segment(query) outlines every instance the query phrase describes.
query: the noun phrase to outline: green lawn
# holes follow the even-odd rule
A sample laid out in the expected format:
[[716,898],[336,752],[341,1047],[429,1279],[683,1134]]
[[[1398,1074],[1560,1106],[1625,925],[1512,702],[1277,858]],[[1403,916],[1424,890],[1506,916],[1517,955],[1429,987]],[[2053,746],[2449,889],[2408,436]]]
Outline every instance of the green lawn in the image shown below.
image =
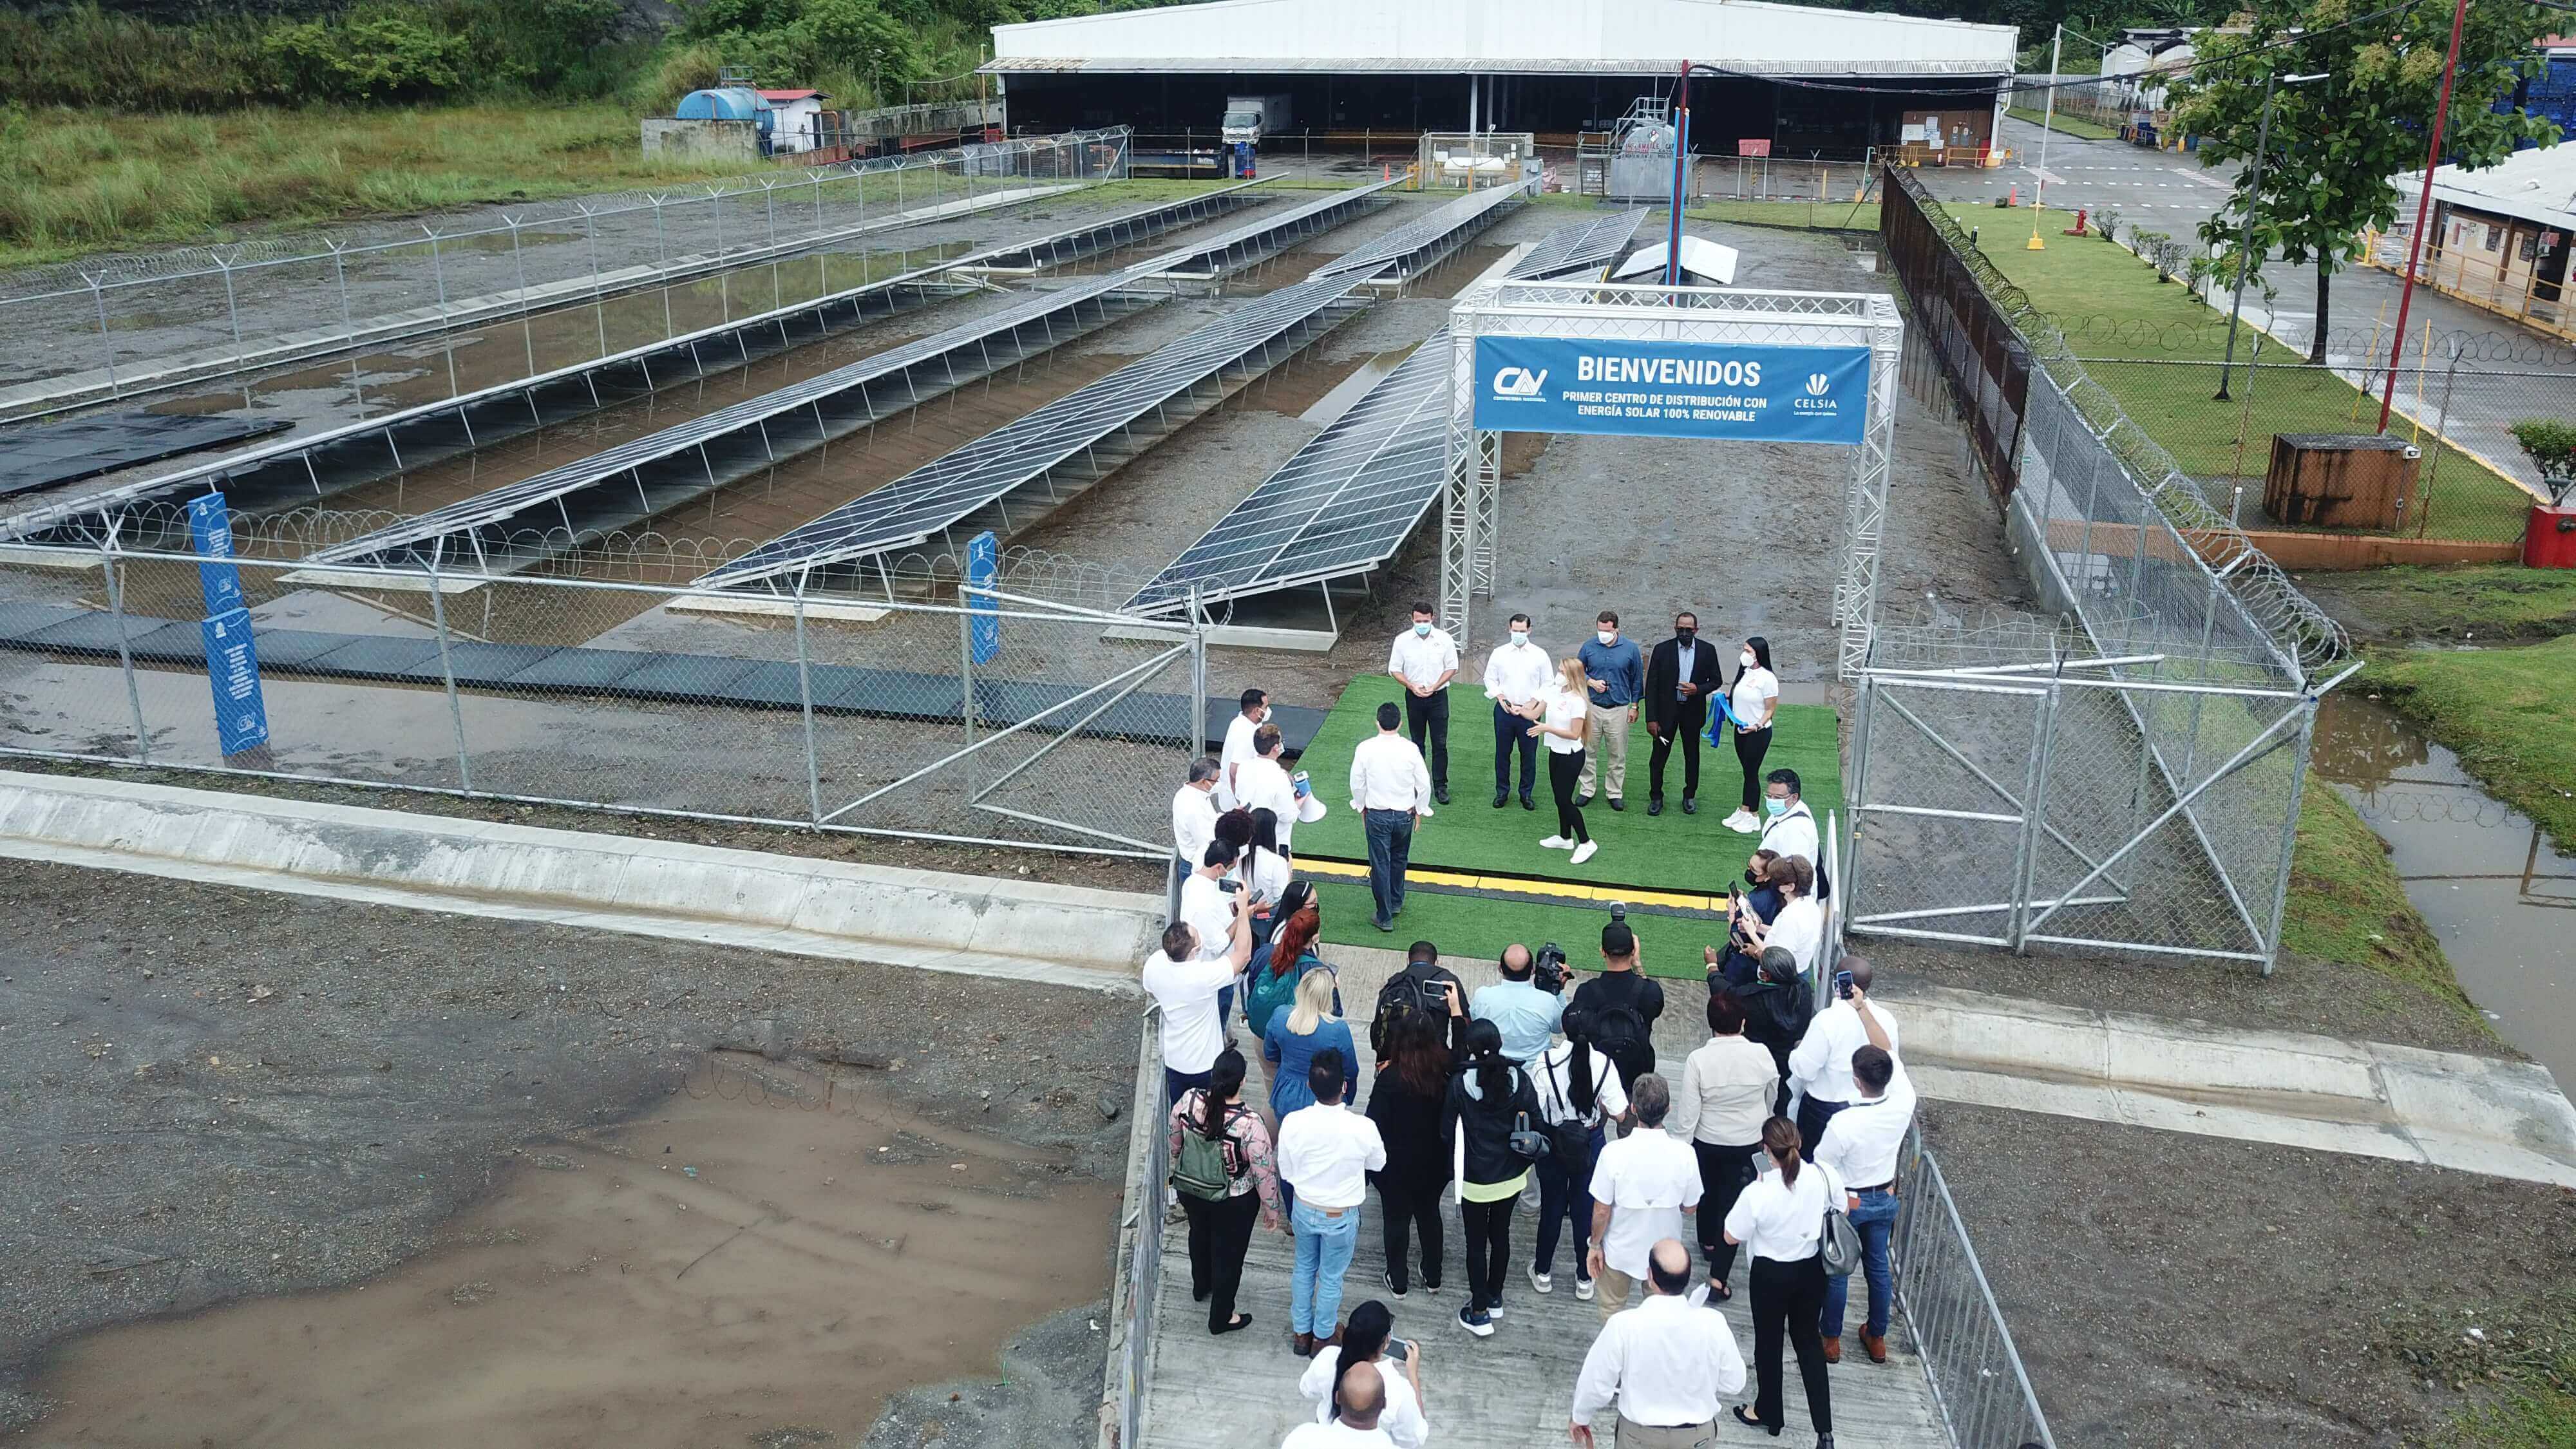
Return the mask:
[[2080,138],[2105,140],[2118,138],[2117,129],[2070,116],[2059,115],[2051,119],[2044,110],[2018,107],[2008,108],[2007,114],[2026,123]]
[[2355,633],[2404,642],[2437,637],[2491,643],[2548,638],[2576,631],[2576,570],[2535,570],[2513,563],[2439,568],[2406,566],[2374,570],[2364,574],[2311,574],[2302,580],[2302,588]]
[[2576,690],[2576,634],[2520,648],[2404,651],[2373,660],[2360,679],[2459,755],[2462,763],[2490,792],[2525,812],[2566,849],[2576,849]]
[[[2060,235],[2062,223],[2043,227],[2045,249],[2033,253],[2016,243],[1987,246],[1986,257],[2038,307],[2072,330],[2069,341],[2090,374],[2187,472],[2200,477],[2237,477],[2258,496],[2274,433],[2372,431],[2376,422],[2376,401],[2325,369],[2298,366],[2305,358],[2247,327],[2239,334],[2239,362],[2258,356],[2267,366],[2250,388],[2239,371],[2228,402],[2215,401],[2217,368],[2177,365],[2179,360],[2218,361],[2224,316],[2203,303],[2180,281],[2159,282],[2154,268],[2121,245]],[[2425,435],[2427,536],[2481,540],[2520,537],[2530,497],[2469,456]],[[2392,419],[2392,432],[2413,439],[2412,428]],[[2123,235],[2140,223],[2124,220]]]
[[2282,922],[2283,947],[2306,957],[2369,968],[2433,995],[2486,1034],[2492,1030],[2461,988],[2437,939],[2407,899],[2379,838],[2329,782],[2311,775],[2304,789],[2289,889]]

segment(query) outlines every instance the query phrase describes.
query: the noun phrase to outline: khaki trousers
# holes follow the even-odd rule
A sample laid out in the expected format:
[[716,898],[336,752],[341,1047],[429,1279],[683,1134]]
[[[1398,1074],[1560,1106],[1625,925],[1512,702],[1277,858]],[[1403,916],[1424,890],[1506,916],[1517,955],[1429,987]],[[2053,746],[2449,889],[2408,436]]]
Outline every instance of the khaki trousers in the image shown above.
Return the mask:
[[1615,1443],[1618,1449],[1700,1449],[1715,1443],[1715,1421],[1692,1425],[1656,1427],[1637,1424],[1622,1414],[1618,1417]]
[[1603,1322],[1627,1306],[1636,1280],[1605,1263],[1595,1279],[1596,1304]]
[[[1629,730],[1628,707],[1621,706],[1606,710],[1588,710],[1585,719],[1586,757],[1577,785],[1577,796],[1603,794],[1614,800],[1623,800]],[[1596,784],[1607,784],[1605,789],[1596,790]]]

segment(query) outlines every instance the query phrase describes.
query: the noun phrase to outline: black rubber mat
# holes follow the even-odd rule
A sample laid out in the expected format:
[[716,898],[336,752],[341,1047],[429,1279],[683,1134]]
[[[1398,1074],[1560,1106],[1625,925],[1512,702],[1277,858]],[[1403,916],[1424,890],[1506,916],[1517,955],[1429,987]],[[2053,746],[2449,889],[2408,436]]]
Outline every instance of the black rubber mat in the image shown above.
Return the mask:
[[132,466],[283,431],[291,425],[287,420],[133,412],[94,415],[65,421],[0,431],[0,496],[54,486]]
[[[490,644],[452,641],[448,660],[460,689],[517,694],[641,698],[684,703],[768,709],[801,709],[796,664],[722,656],[533,645]],[[444,681],[434,638],[255,628],[261,671],[272,674],[432,684]],[[925,720],[958,720],[962,693],[958,676],[815,663],[807,667],[817,713]],[[53,604],[0,603],[0,649],[113,657],[118,651],[116,620],[106,611]],[[979,718],[1001,727],[1044,716],[1037,729],[1060,728],[1084,718],[1106,695],[1067,705],[1083,686],[978,676]],[[126,649],[137,662],[203,667],[202,635],[196,623],[129,615],[125,620]],[[1186,728],[1186,696],[1136,694],[1119,701],[1090,724],[1094,732],[1166,740]],[[1278,705],[1273,714],[1291,754],[1303,751],[1324,723],[1325,710]],[[1238,703],[1232,697],[1208,700],[1204,716],[1217,735],[1204,743],[1214,753]]]

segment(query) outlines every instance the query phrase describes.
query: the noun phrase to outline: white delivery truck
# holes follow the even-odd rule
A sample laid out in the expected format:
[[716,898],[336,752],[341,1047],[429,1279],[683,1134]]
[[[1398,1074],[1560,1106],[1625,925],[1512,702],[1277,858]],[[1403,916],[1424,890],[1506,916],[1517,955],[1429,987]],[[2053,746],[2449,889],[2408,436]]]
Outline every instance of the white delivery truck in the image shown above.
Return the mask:
[[1240,95],[1228,97],[1222,122],[1221,138],[1227,144],[1256,143],[1268,136],[1286,131],[1291,127],[1290,96],[1282,93],[1267,95]]

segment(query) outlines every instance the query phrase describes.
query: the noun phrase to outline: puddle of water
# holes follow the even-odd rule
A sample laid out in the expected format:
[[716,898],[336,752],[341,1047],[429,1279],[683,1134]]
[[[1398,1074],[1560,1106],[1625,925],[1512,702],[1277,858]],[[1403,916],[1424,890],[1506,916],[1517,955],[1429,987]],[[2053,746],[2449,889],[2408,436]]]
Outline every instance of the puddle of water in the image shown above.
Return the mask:
[[2439,939],[2463,987],[2506,1040],[2549,1067],[2563,1085],[2576,1085],[2576,959],[2566,940],[2576,929],[2576,865],[2527,817],[2485,794],[2461,768],[2454,753],[2430,741],[2396,712],[2358,695],[2337,692],[2321,703],[2313,750],[2314,768],[2339,788],[2391,848],[2391,860],[2411,901]]
[[657,1112],[584,1140],[529,1148],[494,1198],[442,1227],[435,1248],[363,1287],[297,1297],[255,1299],[189,1317],[106,1330],[77,1341],[52,1361],[36,1388],[61,1406],[44,1424],[48,1443],[311,1445],[694,1446],[766,1442],[792,1425],[823,1432],[810,1442],[856,1443],[892,1392],[917,1384],[988,1374],[1001,1345],[1024,1325],[1104,1293],[1115,1189],[1063,1178],[1039,1155],[1001,1140],[930,1127],[866,1086],[770,1067],[760,1074],[708,1062]]

